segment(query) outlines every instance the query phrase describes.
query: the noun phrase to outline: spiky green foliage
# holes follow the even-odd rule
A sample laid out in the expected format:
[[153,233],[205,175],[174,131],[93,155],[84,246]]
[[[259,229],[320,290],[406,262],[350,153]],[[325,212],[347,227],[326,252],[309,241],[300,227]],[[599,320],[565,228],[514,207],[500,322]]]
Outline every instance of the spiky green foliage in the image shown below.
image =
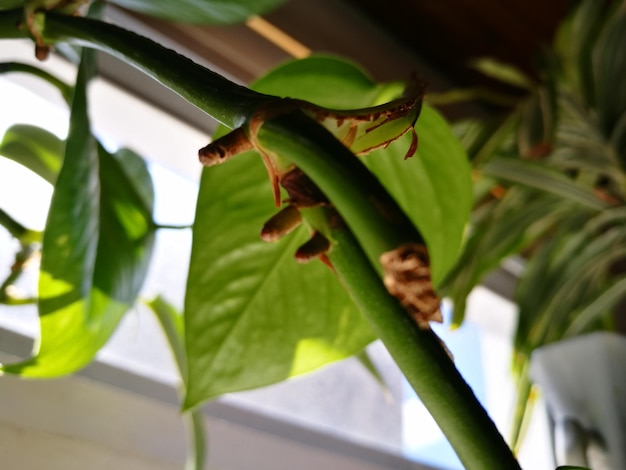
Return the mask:
[[512,439],[517,442],[530,388],[525,375],[530,355],[535,348],[570,336],[612,327],[614,307],[625,296],[626,224],[626,55],[626,2],[619,0],[607,6],[606,2],[588,0],[580,3],[559,29],[554,47],[544,58],[541,83],[534,85],[530,94],[496,130],[484,123],[469,123],[462,128],[463,138],[474,160],[476,186],[472,228],[462,258],[444,287],[455,304],[455,322],[460,323],[463,319],[466,297],[488,272],[498,267],[504,258],[514,255],[522,256],[526,265],[518,285],[514,299],[519,308],[519,321],[515,338],[514,370],[520,376],[518,405]]

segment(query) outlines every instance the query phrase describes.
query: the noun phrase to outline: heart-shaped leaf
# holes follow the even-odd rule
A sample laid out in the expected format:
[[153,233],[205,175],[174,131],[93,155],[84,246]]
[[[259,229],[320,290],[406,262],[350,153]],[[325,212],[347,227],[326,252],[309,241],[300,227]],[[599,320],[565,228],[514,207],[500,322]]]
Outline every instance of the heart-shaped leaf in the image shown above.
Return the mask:
[[[270,384],[358,352],[373,339],[371,331],[330,270],[317,261],[303,266],[294,263],[293,252],[311,235],[303,227],[272,245],[260,242],[258,234],[264,222],[274,214],[272,191],[263,165],[254,153],[241,155],[224,165],[204,170],[199,194],[185,308],[187,356],[189,363],[189,386],[185,407],[191,407],[206,399],[225,393]],[[377,85],[355,66],[338,59],[323,57],[313,57],[284,65],[258,81],[254,88],[260,92],[307,100],[324,107],[338,109],[353,109],[373,106],[389,87]],[[458,251],[463,224],[457,221],[461,213],[466,217],[471,201],[467,163],[447,171],[433,183],[458,197],[468,190],[467,204],[455,200],[448,234],[457,231],[453,251]],[[439,138],[453,136],[445,132],[445,123],[431,110],[425,132],[433,132],[432,148]],[[428,151],[433,162],[439,158],[453,165],[463,154],[453,145],[444,144],[443,152]],[[408,177],[401,179],[397,189],[408,198],[416,179]],[[453,181],[462,180],[463,189],[456,192],[450,189],[444,175],[454,173]],[[451,207],[440,208],[438,200],[430,210],[445,214]],[[398,155],[381,151],[376,157],[385,160]],[[440,264],[441,268],[454,257],[447,252]],[[390,174],[391,170],[381,163],[381,174]],[[397,164],[404,164],[402,152]]]
[[398,142],[387,149],[375,151],[364,157],[364,161],[370,170],[376,175],[421,232],[427,244],[431,261],[433,284],[438,285],[459,256],[465,228],[472,205],[472,191],[469,163],[465,152],[444,119],[431,107],[424,105],[416,126],[416,131],[419,137],[419,146],[415,157],[404,160],[404,155],[410,143],[410,136],[405,136]]
[[303,228],[275,243],[262,242],[259,236],[260,228],[275,212],[272,193],[264,167],[256,155],[241,155],[227,165],[208,169],[203,173],[197,209],[185,309],[187,355],[189,367],[186,407],[194,406],[203,400],[224,393],[267,385],[356,353],[373,339],[369,327],[329,269],[318,261],[303,265],[295,263],[294,254],[299,245],[306,241],[308,234]]

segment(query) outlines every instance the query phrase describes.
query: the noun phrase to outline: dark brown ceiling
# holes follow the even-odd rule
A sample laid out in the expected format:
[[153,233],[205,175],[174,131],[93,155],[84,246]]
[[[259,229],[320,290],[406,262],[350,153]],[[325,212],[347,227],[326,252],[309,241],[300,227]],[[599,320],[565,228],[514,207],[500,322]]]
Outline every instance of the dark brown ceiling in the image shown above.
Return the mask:
[[[415,72],[427,80],[430,92],[462,87],[486,87],[492,91],[521,93],[482,75],[468,65],[473,58],[491,57],[516,66],[530,75],[535,75],[535,62],[542,49],[551,44],[557,25],[567,12],[568,0],[318,0],[290,0],[283,7],[266,15],[268,19],[317,51],[337,53],[352,58],[366,68],[375,78],[383,80],[404,78]],[[448,117],[460,117],[484,112],[487,107],[473,103],[444,109]]]
[[564,16],[569,2],[564,0],[374,0],[346,0],[353,7],[367,15],[410,50],[422,57],[456,84],[465,86],[475,84],[479,78],[467,65],[472,58],[488,56],[513,64],[530,74],[534,73],[533,60],[541,49],[551,43],[557,24]]

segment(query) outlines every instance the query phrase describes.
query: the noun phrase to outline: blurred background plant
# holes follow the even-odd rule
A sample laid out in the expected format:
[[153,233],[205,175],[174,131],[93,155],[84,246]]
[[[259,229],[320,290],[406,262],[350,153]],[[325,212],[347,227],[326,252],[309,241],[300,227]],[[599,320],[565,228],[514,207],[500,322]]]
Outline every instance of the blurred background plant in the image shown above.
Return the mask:
[[626,292],[626,78],[626,2],[621,0],[610,2],[587,0],[580,3],[560,26],[553,47],[542,53],[539,66],[540,81],[534,80],[513,67],[488,59],[477,60],[473,65],[487,75],[528,91],[528,95],[505,117],[491,120],[470,120],[458,123],[456,129],[472,161],[474,184],[474,206],[465,249],[456,267],[444,282],[443,291],[454,303],[454,326],[462,324],[467,298],[472,289],[507,259],[518,258],[523,265],[514,298],[520,312],[514,343],[513,369],[517,379],[517,398],[510,440],[514,449],[519,447],[525,423],[529,421],[534,396],[528,371],[531,355],[536,348],[567,338],[599,330],[624,330],[623,300]]

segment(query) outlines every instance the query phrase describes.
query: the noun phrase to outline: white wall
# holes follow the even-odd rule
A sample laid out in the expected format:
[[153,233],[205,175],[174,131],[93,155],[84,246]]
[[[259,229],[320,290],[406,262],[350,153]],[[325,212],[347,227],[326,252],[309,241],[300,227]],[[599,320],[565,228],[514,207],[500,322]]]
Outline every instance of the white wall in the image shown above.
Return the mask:
[[[155,398],[143,393],[136,393],[87,377],[79,375],[63,379],[44,381],[30,381],[4,376],[0,381],[0,468],[14,470],[99,469],[166,470],[183,468],[186,453],[185,430],[177,406],[163,395],[173,396],[174,391],[166,385],[152,382]],[[207,409],[207,419],[210,468],[218,470],[274,470],[281,469],[318,470],[339,470],[427,469],[395,456],[334,439],[327,436],[214,402]]]

